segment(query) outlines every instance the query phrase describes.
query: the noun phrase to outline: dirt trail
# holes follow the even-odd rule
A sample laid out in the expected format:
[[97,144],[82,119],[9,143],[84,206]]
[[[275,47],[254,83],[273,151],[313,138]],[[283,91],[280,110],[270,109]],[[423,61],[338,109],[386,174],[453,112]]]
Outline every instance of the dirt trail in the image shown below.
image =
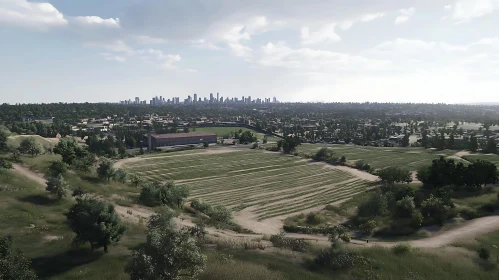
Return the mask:
[[[499,229],[499,216],[495,215],[474,219],[461,225],[428,238],[406,242],[415,247],[434,248],[449,245],[461,240],[471,240],[482,234],[488,233]],[[216,236],[221,236],[233,238],[260,238],[265,234],[274,234],[280,230],[275,220],[270,219],[265,224],[245,224],[242,226],[246,226],[261,234],[239,234],[231,231],[219,230],[212,228],[207,228],[208,234]],[[115,208],[119,215],[132,222],[139,222],[141,218],[147,220],[150,216],[154,214],[154,211],[137,206],[131,207],[126,207],[115,204]],[[42,176],[18,164],[13,164],[14,172],[26,177],[44,186],[46,181]],[[402,242],[377,242],[373,241],[366,243],[359,240],[353,240],[352,243],[367,246],[376,246],[391,247]],[[328,240],[323,236],[299,234],[290,234],[287,236],[298,238],[304,238],[308,240],[324,243]],[[192,222],[186,217],[176,218],[177,223],[186,226],[193,226]],[[248,220],[250,213],[243,210],[236,215],[236,220]],[[131,211],[131,216],[128,211]]]
[[[379,177],[375,175],[353,168],[346,166],[334,165],[319,163],[316,164],[323,164],[325,168],[329,168],[333,169],[347,172],[353,176],[354,176],[360,179],[368,181],[373,182],[379,181]],[[316,163],[311,163],[314,164]]]

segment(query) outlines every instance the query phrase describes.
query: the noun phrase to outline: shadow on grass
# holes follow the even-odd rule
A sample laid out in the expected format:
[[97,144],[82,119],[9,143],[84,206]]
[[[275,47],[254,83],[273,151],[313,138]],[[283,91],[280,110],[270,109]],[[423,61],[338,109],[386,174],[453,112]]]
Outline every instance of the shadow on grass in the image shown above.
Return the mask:
[[29,195],[18,199],[21,200],[19,201],[31,203],[37,205],[52,205],[57,203],[59,201],[55,199],[53,199],[45,195]]
[[91,263],[101,258],[105,254],[101,251],[79,250],[71,250],[69,251],[50,256],[44,257],[40,257],[32,259],[32,264],[35,271],[37,275],[41,278],[51,278],[57,275],[65,272],[79,266]]
[[[104,182],[100,179],[100,178],[88,175],[81,175],[80,178],[85,181],[96,184],[101,183],[103,183]],[[104,184],[105,183],[106,183],[105,181]]]

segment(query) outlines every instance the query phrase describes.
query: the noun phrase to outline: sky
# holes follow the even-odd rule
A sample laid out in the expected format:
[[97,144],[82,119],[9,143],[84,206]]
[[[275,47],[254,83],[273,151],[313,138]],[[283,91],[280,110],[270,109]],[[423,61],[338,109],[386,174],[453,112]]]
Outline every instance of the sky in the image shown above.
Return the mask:
[[169,98],[176,96],[184,98],[195,93],[202,97],[218,92],[225,97],[250,96],[292,102],[394,102],[456,103],[499,102],[499,0],[250,0],[38,0],[0,0],[0,103],[101,102],[111,102],[138,97],[146,99],[159,95]]

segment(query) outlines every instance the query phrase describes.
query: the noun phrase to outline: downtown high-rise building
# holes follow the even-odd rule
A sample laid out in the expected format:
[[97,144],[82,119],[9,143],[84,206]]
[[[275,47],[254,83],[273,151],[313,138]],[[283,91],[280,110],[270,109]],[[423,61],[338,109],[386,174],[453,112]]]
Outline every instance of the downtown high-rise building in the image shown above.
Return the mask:
[[198,100],[198,98],[197,93],[194,93],[193,97],[193,101],[195,104]]

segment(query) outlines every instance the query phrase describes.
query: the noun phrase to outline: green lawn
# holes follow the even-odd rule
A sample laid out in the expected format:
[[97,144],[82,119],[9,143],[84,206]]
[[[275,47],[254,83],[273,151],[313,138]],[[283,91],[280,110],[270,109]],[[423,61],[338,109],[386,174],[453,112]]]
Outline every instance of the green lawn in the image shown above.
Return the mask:
[[477,154],[475,155],[469,155],[462,157],[465,159],[471,162],[473,162],[477,160],[484,160],[489,161],[499,166],[499,155],[493,154],[486,154],[488,155],[482,154]]

